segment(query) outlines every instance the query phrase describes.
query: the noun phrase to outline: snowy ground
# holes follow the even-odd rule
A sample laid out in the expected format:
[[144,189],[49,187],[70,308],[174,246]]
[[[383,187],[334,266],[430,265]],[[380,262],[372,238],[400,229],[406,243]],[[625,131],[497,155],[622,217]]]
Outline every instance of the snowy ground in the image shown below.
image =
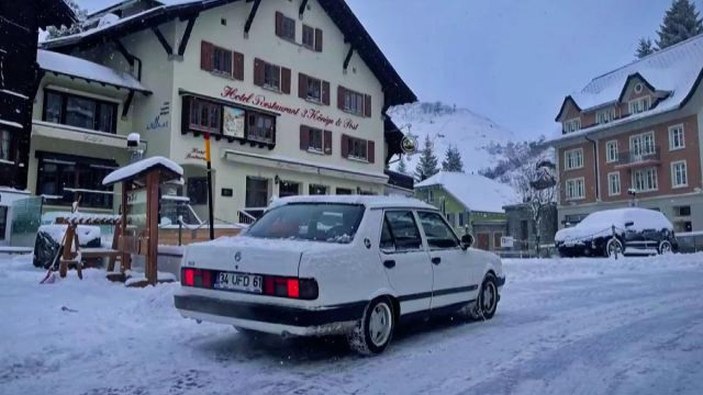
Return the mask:
[[703,254],[656,258],[544,260],[511,260],[504,262],[508,278],[496,318],[484,323],[445,319],[401,331],[385,354],[367,359],[352,354],[341,340],[289,340],[269,339],[250,341],[230,327],[184,321],[172,307],[172,294],[178,285],[165,285],[148,289],[130,289],[106,282],[101,271],[89,270],[80,282],[72,271],[67,279],[48,285],[37,285],[43,273],[31,267],[28,258],[0,259],[0,394],[237,394],[439,393],[443,394],[470,393],[564,394],[570,393],[665,394],[703,394]]

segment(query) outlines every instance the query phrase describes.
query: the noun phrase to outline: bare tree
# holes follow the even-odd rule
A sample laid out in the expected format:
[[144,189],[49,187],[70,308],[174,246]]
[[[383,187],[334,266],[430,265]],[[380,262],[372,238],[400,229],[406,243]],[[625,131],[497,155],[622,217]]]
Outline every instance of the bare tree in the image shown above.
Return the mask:
[[555,204],[557,195],[557,185],[554,173],[555,167],[551,161],[537,158],[527,163],[513,180],[513,187],[517,190],[521,197],[523,202],[529,209],[531,214],[533,233],[535,236],[535,253],[539,257],[542,232],[542,223],[549,207]]

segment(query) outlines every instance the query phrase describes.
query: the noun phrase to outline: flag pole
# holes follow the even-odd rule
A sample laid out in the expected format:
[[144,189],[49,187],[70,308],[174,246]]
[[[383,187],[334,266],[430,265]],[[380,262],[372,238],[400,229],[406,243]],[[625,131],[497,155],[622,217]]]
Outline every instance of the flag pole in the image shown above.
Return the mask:
[[212,175],[211,160],[211,156],[210,137],[209,133],[204,133],[205,145],[205,157],[207,165],[207,175],[208,197],[208,204],[209,226],[209,236],[210,240],[214,240],[214,217],[213,196]]

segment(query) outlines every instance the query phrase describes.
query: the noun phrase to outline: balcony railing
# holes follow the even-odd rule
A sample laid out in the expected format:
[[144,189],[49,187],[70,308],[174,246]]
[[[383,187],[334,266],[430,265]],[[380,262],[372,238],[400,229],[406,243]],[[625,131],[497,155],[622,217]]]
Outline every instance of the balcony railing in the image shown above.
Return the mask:
[[632,166],[640,164],[658,164],[661,160],[661,151],[659,146],[655,147],[653,152],[643,153],[639,152],[629,151],[620,152],[616,166]]

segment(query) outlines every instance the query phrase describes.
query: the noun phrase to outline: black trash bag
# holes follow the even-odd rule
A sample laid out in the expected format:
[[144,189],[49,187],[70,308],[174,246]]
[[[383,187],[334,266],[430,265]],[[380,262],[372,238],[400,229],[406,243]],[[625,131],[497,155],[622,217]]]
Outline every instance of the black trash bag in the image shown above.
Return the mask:
[[40,267],[47,269],[55,265],[58,260],[59,253],[62,248],[58,241],[54,240],[49,233],[39,231],[36,236],[34,249],[33,264],[36,267]]

